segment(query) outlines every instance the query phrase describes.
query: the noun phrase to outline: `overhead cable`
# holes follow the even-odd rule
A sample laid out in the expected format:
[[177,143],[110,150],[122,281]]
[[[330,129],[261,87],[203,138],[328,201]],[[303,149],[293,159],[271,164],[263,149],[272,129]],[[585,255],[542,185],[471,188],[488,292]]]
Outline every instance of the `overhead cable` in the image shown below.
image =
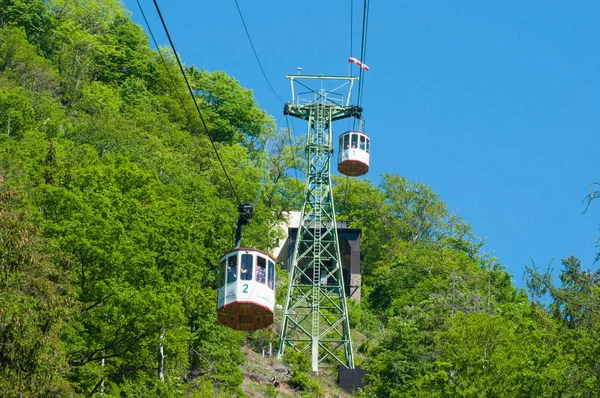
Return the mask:
[[[349,57],[353,56],[353,6],[354,0],[350,0],[350,48]],[[348,76],[352,76],[351,75],[352,64],[349,64],[349,67]]]
[[[295,173],[295,178],[298,179],[298,175],[297,173],[298,167],[298,163],[296,159],[295,152],[295,148],[292,136],[292,130],[290,126],[289,117],[289,115],[286,115],[286,121],[287,127],[288,139],[290,146],[292,157],[294,173]],[[293,125],[293,120],[292,123]]]
[[[368,18],[370,2],[369,0],[364,0],[363,7],[362,29],[361,40],[360,62],[366,63],[367,31],[368,33]],[[359,77],[357,99],[357,105],[361,107],[362,99],[362,92],[364,81],[364,74],[365,70],[361,67],[359,71]],[[356,122],[356,118],[353,121],[353,129],[355,128]]]
[[256,50],[250,35],[241,10],[238,1],[234,0],[241,20],[248,39],[255,57],[262,73],[268,85],[275,96],[278,100],[285,104],[285,101],[281,99],[274,89],[263,67]]
[[232,191],[238,203],[242,203],[241,202],[235,189],[228,173],[223,163],[220,155],[217,149],[211,133],[207,125],[197,102],[193,91],[185,73],[185,71],[179,57],[161,12],[158,4],[156,0],[153,0],[156,10],[158,14],[174,55],[178,64],[179,68],[184,79],[190,95],[191,96],[200,119],[204,127],[206,134],[210,141],[217,158],[221,166]]
[[170,72],[169,67],[165,58],[158,44],[154,34],[148,21],[139,0],[136,0],[142,16],[147,28],[150,35],[159,55],[165,68],[167,74],[175,92],[182,108],[186,115],[188,122],[191,122],[191,117],[185,104],[182,98],[179,93],[175,80]]
[[[361,46],[360,60],[362,63],[366,63],[366,50],[367,44],[368,22],[368,18],[370,2],[369,0],[364,0],[363,9],[362,31]],[[361,67],[360,72],[359,87],[358,92],[357,105],[360,106],[362,99],[362,93],[364,74],[365,70]]]

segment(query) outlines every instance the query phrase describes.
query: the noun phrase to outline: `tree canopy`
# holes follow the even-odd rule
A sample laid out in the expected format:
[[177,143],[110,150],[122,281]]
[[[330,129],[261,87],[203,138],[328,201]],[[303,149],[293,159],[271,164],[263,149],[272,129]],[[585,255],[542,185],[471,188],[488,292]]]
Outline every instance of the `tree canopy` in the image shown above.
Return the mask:
[[[230,330],[215,322],[218,256],[232,248],[237,199],[257,203],[254,219],[245,229],[244,244],[269,251],[281,236],[277,227],[288,211],[300,208],[302,182],[291,173],[304,167],[299,145],[290,139],[290,131],[276,128],[273,118],[258,106],[251,92],[225,73],[186,65],[185,69],[210,131],[205,131],[169,51],[150,49],[146,35],[117,0],[0,0],[0,396],[152,396],[169,397],[244,396],[241,347],[248,342],[277,339]],[[564,257],[559,283],[533,266],[527,272],[528,293],[514,287],[501,261],[482,251],[483,242],[475,237],[469,224],[451,213],[430,187],[394,174],[384,174],[379,183],[334,177],[337,217],[362,230],[362,302],[349,304],[357,364],[369,370],[362,396],[402,397],[407,396],[554,396],[577,397],[596,396],[600,390],[599,277],[573,256]],[[302,354],[285,358],[291,369],[291,384],[308,394],[324,393],[306,373]],[[208,139],[212,139],[236,192],[232,190]],[[159,347],[163,349],[164,369],[159,373]],[[599,195],[592,189],[589,202]]]

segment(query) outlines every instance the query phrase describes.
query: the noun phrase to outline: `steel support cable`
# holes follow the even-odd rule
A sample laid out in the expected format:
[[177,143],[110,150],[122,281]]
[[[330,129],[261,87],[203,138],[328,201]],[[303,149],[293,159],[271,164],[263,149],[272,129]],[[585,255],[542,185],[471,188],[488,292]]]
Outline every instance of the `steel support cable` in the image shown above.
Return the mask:
[[190,95],[191,96],[200,119],[206,132],[206,134],[210,141],[213,149],[225,175],[231,189],[238,203],[242,203],[241,202],[231,180],[219,153],[217,149],[211,133],[200,110],[193,91],[185,73],[185,71],[179,57],[159,7],[157,0],[153,0],[156,9],[162,24],[164,30],[170,44],[182,75],[184,79]]
[[[264,145],[265,159],[265,164],[262,178],[256,195],[253,204],[253,208],[256,209],[257,207],[261,192],[264,186],[267,181],[267,177],[269,169],[269,162],[271,157],[268,150],[269,138],[267,138]],[[298,178],[296,170],[297,164],[292,145],[291,145],[293,162],[295,168],[293,169],[296,173],[296,179]],[[290,131],[289,126],[288,115],[286,115],[286,120],[288,127],[288,139],[291,144],[291,140]],[[282,114],[276,126],[281,126],[283,114]]]
[[[369,7],[370,3],[369,0],[364,0],[363,10],[362,33],[360,59],[363,64],[366,63],[366,58],[367,36]],[[361,67],[360,72],[359,86],[357,98],[357,105],[360,107],[362,99],[362,90],[364,82],[363,82],[365,70]]]
[[[363,7],[362,27],[361,32],[360,58],[361,62],[366,62],[363,58],[364,54],[365,42],[365,37],[367,9],[367,4],[368,0],[364,0]],[[364,68],[359,68],[359,85],[357,99],[357,105],[361,106],[360,105],[361,93],[362,85],[362,81],[364,73]]]
[[297,151],[293,139],[293,134],[294,126],[293,119],[291,119],[291,126],[290,128],[289,115],[286,115],[286,121],[288,129],[288,137],[292,156],[292,160],[294,167],[293,166],[294,172],[294,176],[297,180],[299,179],[298,174],[299,169],[303,176],[307,176],[307,171],[299,167],[301,167],[296,156]]
[[286,115],[286,120],[288,136],[288,140],[290,145],[292,156],[295,178],[298,179],[297,171],[298,169],[298,163],[295,154],[295,149],[293,141],[292,132],[292,128],[291,130],[289,119],[289,115]]
[[[353,4],[354,0],[350,0],[350,52],[349,56],[352,57],[353,55]],[[352,63],[349,63],[349,67],[348,76],[351,76],[351,73]]]
[[244,18],[238,2],[237,0],[234,0],[241,20],[248,39],[255,57],[262,73],[268,85],[275,96],[278,100],[285,104],[285,101],[281,99],[276,92],[266,74],[258,55],[252,40]]
[[[268,150],[268,145],[269,139],[268,137],[265,141],[265,147],[264,149],[266,157],[265,163],[265,167],[259,188],[256,196],[254,202],[253,207],[256,208],[257,206],[261,191],[266,181],[269,167],[270,154]],[[283,113],[280,117],[279,121],[276,126],[281,126],[281,118],[283,117]],[[289,133],[289,121],[288,123],[288,135]],[[288,117],[286,114],[286,121]],[[294,158],[293,157],[295,163],[295,156]]]
[[[270,155],[268,151],[268,144],[269,138],[265,142],[265,148],[266,160],[265,167],[259,188],[254,201],[253,206],[255,209],[257,206],[261,191],[266,181],[268,170],[269,165]],[[292,155],[293,165],[295,176],[296,179],[298,179],[297,172],[297,167],[298,167],[291,135],[291,130],[289,124],[288,116],[286,114],[287,132],[287,139],[290,144],[291,151]],[[278,125],[281,126],[281,116]]]
[[168,76],[178,100],[182,108],[185,113],[189,123],[191,124],[192,119],[190,114],[178,90],[177,86],[173,77],[171,73],[167,62],[160,49],[154,34],[148,21],[144,11],[139,0],[136,0],[138,6],[149,33],[160,57],[165,68],[167,75]]
[[[350,50],[349,57],[353,57],[353,18],[354,20],[353,13],[353,6],[354,0],[350,0]],[[352,74],[351,72],[353,63],[349,63],[348,72],[348,74],[349,78]],[[353,123],[353,121],[349,119],[348,122],[348,130],[350,130]],[[351,118],[354,119],[356,118]]]
[[[277,93],[271,83],[265,71],[259,56],[254,45],[242,12],[237,0],[234,0],[240,18],[252,50],[256,60],[258,64],[262,74],[270,89],[276,98],[281,102],[285,104],[286,103]],[[297,163],[293,149],[291,135],[291,130],[289,126],[289,118],[286,114],[286,119],[288,130],[289,139],[290,145],[292,149],[292,154],[294,163],[294,167],[295,177],[297,180]],[[261,190],[264,183],[264,177],[261,183],[257,196],[255,200],[255,206],[256,204]]]
[[[265,145],[264,149],[266,157],[265,167],[259,188],[252,206],[255,208],[257,207],[261,191],[267,179],[267,175],[269,167],[270,154],[268,151],[268,146],[269,138],[267,137],[265,141]],[[281,126],[281,120],[283,113],[282,114],[276,126]],[[289,123],[288,121],[288,135],[289,133]],[[295,164],[295,159],[294,155],[293,156],[294,162]],[[286,114],[286,122],[288,117]],[[297,173],[296,176],[297,179]]]
[[264,146],[265,144],[264,150],[266,157],[265,161],[265,165],[262,178],[256,195],[253,204],[253,208],[256,209],[260,196],[263,187],[266,181],[269,168],[269,164],[270,156],[269,154],[268,147],[269,138],[266,138]]
[[[361,62],[365,63],[366,53],[367,38],[368,20],[369,8],[370,4],[369,0],[364,0],[363,7],[362,29],[361,40],[361,45],[360,58]],[[361,67],[359,71],[359,79],[357,97],[357,106],[361,106],[362,100],[362,90],[364,82],[364,74],[365,70]],[[355,128],[356,122],[356,118],[353,121],[353,129]]]

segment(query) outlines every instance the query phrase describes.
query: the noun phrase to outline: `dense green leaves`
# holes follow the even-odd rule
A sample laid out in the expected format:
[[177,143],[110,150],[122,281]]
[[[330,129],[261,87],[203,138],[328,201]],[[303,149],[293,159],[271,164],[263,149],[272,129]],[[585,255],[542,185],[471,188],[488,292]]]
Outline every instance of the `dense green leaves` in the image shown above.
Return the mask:
[[[562,367],[569,377],[564,383],[563,387],[569,396],[581,396],[594,395],[600,387],[600,375],[597,359],[600,352],[599,336],[600,314],[600,280],[598,271],[593,273],[588,270],[583,270],[580,260],[572,255],[561,261],[562,267],[559,277],[561,284],[556,287],[552,282],[552,274],[548,272],[541,274],[534,268],[527,268],[527,283],[533,297],[538,299],[542,297],[549,301],[549,312],[557,328],[556,337],[560,344],[563,361]],[[539,302],[535,306],[543,306]]]
[[[1,395],[41,396],[103,393],[109,396],[181,396],[240,395],[243,335],[216,324],[216,264],[220,255],[231,248],[237,204],[217,160],[190,107],[191,103],[167,53],[167,71],[157,53],[149,49],[143,29],[132,23],[119,1],[56,1],[3,1],[0,17],[0,176],[7,187],[18,187],[27,193],[16,205],[2,206],[0,218],[3,245],[0,320],[2,381]],[[210,122],[224,138],[216,144],[240,197],[250,202],[256,196],[262,174],[262,141],[274,131],[271,119],[257,107],[251,93],[222,72],[212,73],[191,68],[192,80]],[[245,243],[265,249],[274,246],[275,233],[268,228],[280,220],[283,198],[272,195],[247,229]],[[239,143],[251,143],[256,147],[249,149]],[[162,380],[157,372],[162,362]]]
[[0,3],[0,27],[4,25],[11,26],[16,26],[24,28],[30,41],[35,44],[40,44],[45,34],[49,29],[51,25],[50,18],[47,8],[42,0],[2,0]]
[[[600,348],[597,338],[599,283],[596,273],[583,270],[579,260],[573,257],[564,260],[560,288],[553,285],[551,275],[530,271],[528,285],[533,296],[547,294],[552,298],[548,312],[543,305],[531,303],[523,292],[514,288],[508,274],[495,258],[480,252],[482,243],[473,237],[469,226],[457,217],[448,214],[445,206],[429,188],[393,175],[384,175],[378,187],[367,181],[338,180],[336,189],[339,217],[349,219],[353,226],[362,228],[363,301],[357,306],[351,306],[352,325],[367,336],[357,350],[368,370],[364,396],[402,397],[409,396],[432,397],[594,396],[598,390],[599,374],[595,358]],[[367,322],[370,318],[367,314],[375,315],[379,320]]]
[[67,349],[60,335],[70,327],[70,320],[77,305],[73,300],[71,275],[68,269],[71,263],[59,250],[42,237],[31,221],[27,212],[17,209],[20,195],[0,183],[0,372],[0,396],[67,396],[71,388],[63,376],[68,369],[66,355]]
[[253,147],[256,139],[269,135],[273,129],[273,123],[270,117],[263,111],[256,107],[255,101],[250,90],[242,88],[237,81],[220,71],[209,73],[190,67],[187,71],[192,87],[197,95],[203,110],[203,114],[208,121],[212,139],[219,142],[245,142],[250,150]]
[[[270,332],[249,336],[221,327],[215,320],[216,264],[220,255],[231,248],[236,215],[236,197],[214,153],[171,54],[161,49],[164,59],[148,47],[147,38],[117,0],[0,0],[0,396],[152,396],[171,397],[242,396],[241,347],[247,339],[258,348],[274,341]],[[558,287],[550,276],[530,269],[527,283],[534,298],[544,297],[549,306],[530,300],[512,285],[510,276],[496,259],[480,251],[483,243],[474,237],[469,225],[451,213],[430,187],[387,173],[378,185],[366,180],[334,178],[338,217],[362,229],[362,302],[348,304],[358,363],[369,370],[364,395],[392,397],[417,396],[595,396],[600,389],[599,285],[598,274],[586,271],[576,257],[565,258]],[[276,130],[272,118],[258,107],[252,93],[227,74],[186,67],[195,95],[239,199],[257,203],[254,220],[244,230],[244,244],[266,250],[275,246],[285,212],[300,207],[302,183],[290,175],[304,166],[288,130]],[[322,394],[322,388],[307,373],[305,356],[286,357],[291,369],[291,384],[308,395]],[[286,291],[283,271],[279,277],[278,302]]]

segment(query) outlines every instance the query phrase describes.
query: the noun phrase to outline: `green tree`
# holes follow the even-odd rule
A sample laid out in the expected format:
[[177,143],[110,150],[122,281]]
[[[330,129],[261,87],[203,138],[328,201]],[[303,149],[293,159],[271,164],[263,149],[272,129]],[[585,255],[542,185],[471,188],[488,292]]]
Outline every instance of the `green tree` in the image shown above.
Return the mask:
[[49,14],[46,6],[42,0],[0,0],[0,27],[4,25],[23,27],[30,41],[35,44],[40,44],[44,36],[51,26]]
[[[596,182],[590,184],[590,190],[589,194],[585,197],[584,202],[584,208],[583,212],[585,213],[594,200],[600,197],[600,183]],[[595,262],[598,262],[600,259],[600,251],[598,251],[596,255]],[[600,237],[596,242],[596,247],[600,249]]]
[[258,108],[250,90],[242,88],[236,80],[220,71],[210,73],[204,70],[200,70],[194,67],[185,69],[194,91],[199,100],[204,116],[208,122],[213,141],[226,143],[241,142],[251,151],[257,148],[257,141],[271,134],[274,130],[274,121],[264,111]]
[[[600,386],[600,376],[597,365],[597,357],[600,353],[598,326],[600,319],[600,307],[598,298],[600,293],[600,278],[598,272],[593,273],[582,269],[581,263],[574,255],[562,260],[562,267],[559,277],[561,285],[556,287],[552,282],[552,275],[550,271],[542,274],[537,271],[535,267],[526,269],[527,285],[533,298],[549,297],[550,302],[548,307],[548,313],[559,326],[559,337],[562,349],[561,355],[567,360],[563,367],[563,373],[570,375],[564,389],[569,396],[581,396],[592,395]],[[539,302],[535,305],[540,307],[542,311],[547,308]]]
[[47,92],[53,94],[56,92],[58,85],[58,77],[55,70],[49,61],[38,54],[35,46],[29,43],[23,29],[14,27],[0,27],[0,77],[4,77],[26,89],[36,92]]
[[78,306],[71,287],[71,276],[67,269],[71,261],[55,247],[44,239],[32,222],[27,211],[19,210],[20,194],[0,183],[0,301],[0,392],[1,396],[70,396],[74,390],[64,376],[68,368],[66,349],[60,335],[70,328],[70,320]]

